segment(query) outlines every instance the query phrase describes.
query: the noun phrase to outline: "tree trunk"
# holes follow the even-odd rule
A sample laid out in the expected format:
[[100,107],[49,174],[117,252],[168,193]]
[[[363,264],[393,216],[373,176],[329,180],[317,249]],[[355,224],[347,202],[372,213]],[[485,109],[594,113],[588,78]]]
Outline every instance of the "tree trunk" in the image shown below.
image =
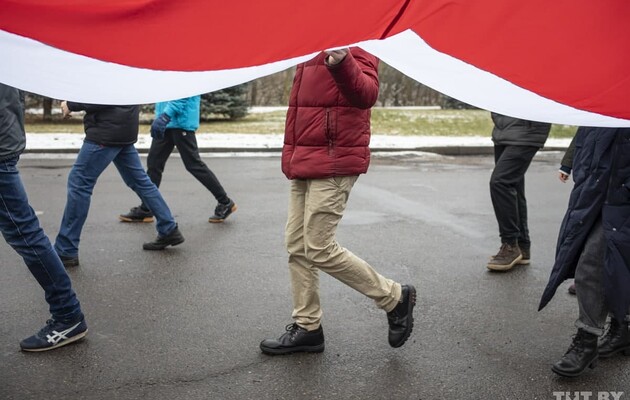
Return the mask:
[[43,119],[44,121],[48,121],[52,120],[52,105],[53,101],[51,98],[45,97],[43,99]]

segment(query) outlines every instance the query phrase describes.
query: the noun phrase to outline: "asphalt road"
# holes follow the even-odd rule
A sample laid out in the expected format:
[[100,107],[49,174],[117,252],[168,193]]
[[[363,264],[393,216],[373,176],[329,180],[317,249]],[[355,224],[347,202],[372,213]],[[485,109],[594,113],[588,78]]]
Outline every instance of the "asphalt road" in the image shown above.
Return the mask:
[[[575,331],[576,301],[566,293],[567,282],[544,311],[536,312],[553,260],[556,238],[571,187],[555,178],[561,153],[543,153],[536,158],[526,176],[533,263],[506,273],[490,273],[484,268],[489,256],[498,250],[499,238],[487,188],[493,160],[488,156],[472,157],[413,156],[375,157],[368,174],[359,178],[338,233],[340,243],[371,263],[381,274],[404,283],[413,283],[418,289],[415,330],[407,344],[398,350],[388,347],[386,316],[366,298],[323,274],[321,285],[327,351],[323,353],[272,357],[261,354],[257,345],[263,338],[278,336],[291,321],[291,299],[282,234],[286,218],[288,182],[280,172],[278,157],[210,157],[205,159],[237,203],[240,209],[223,225],[206,222],[216,204],[207,191],[185,171],[179,159],[170,159],[161,188],[179,223],[187,242],[162,252],[143,252],[142,243],[156,236],[153,224],[124,224],[116,216],[139,203],[111,165],[98,182],[82,238],[80,254],[81,266],[69,271],[91,329],[85,341],[43,354],[20,353],[17,342],[42,327],[48,315],[42,292],[17,255],[4,242],[0,243],[0,399],[557,399],[553,392],[623,392],[630,399],[630,369],[623,357],[606,360],[577,380],[563,379],[550,372],[550,365],[564,354]],[[64,207],[66,178],[73,159],[25,158],[19,164],[32,206],[39,211],[44,230],[54,239]]]

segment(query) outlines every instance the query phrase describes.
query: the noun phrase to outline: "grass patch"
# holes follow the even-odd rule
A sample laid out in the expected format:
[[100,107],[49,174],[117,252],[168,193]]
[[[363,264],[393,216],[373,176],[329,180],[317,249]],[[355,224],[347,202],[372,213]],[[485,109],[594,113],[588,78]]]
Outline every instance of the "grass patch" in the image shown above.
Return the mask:
[[[493,126],[489,112],[481,110],[451,110],[374,108],[372,114],[372,130],[374,134],[410,136],[414,135],[433,136],[490,136]],[[283,134],[286,111],[273,111],[264,113],[252,113],[242,119],[234,121],[222,120],[202,123],[197,132],[206,133]],[[80,117],[76,116],[69,120],[50,123],[39,123],[29,117],[26,127],[28,133],[76,133],[80,134],[84,132]],[[550,137],[559,138],[573,137],[577,128],[573,126],[553,124]],[[140,133],[149,133],[150,124],[141,124]]]

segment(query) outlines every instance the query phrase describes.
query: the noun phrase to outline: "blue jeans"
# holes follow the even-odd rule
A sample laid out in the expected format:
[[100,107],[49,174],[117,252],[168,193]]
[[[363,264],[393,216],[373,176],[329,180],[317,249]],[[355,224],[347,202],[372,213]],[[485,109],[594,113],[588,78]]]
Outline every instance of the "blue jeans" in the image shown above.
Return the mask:
[[172,232],[177,226],[169,208],[155,185],[151,182],[142,165],[137,151],[133,145],[119,146],[104,146],[88,141],[84,141],[77,158],[68,177],[67,202],[58,235],[55,244],[55,248],[60,255],[77,258],[79,249],[80,235],[88,214],[93,189],[98,178],[108,165],[113,162],[124,181],[142,200],[154,214],[157,221],[156,226],[159,236],[165,236]]
[[72,288],[70,279],[63,265],[44,232],[35,213],[28,203],[28,199],[17,168],[18,157],[0,162],[0,229],[6,241],[23,259],[28,268],[45,292],[45,298],[49,305],[50,312],[55,320],[66,322],[74,321],[82,316],[79,300]]

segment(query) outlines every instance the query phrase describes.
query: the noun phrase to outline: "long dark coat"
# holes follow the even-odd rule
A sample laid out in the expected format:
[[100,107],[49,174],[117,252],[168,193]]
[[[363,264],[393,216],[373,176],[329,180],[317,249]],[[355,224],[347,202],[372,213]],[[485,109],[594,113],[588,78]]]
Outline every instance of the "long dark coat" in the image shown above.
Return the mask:
[[576,266],[588,235],[594,224],[601,215],[603,228],[607,246],[605,255],[604,276],[604,286],[607,305],[618,320],[623,320],[630,304],[630,128],[598,128],[582,127],[577,130],[575,141],[576,145],[573,163],[573,173],[575,184],[570,197],[568,208],[561,226],[557,245],[555,261],[548,284],[542,296],[539,309],[543,308],[552,298],[559,285],[565,280],[574,277]]

